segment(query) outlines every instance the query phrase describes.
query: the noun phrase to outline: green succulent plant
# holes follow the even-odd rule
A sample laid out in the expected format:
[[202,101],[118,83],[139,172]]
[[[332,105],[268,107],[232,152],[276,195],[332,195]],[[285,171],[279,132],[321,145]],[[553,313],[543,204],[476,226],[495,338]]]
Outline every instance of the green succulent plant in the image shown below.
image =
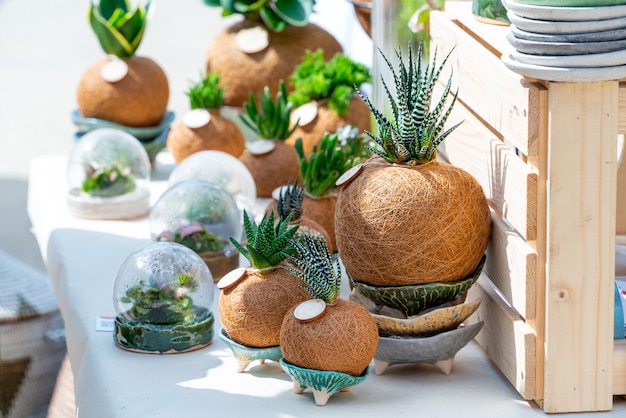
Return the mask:
[[121,164],[115,164],[110,166],[95,168],[88,165],[86,176],[81,186],[82,191],[94,197],[112,197],[122,195],[134,191],[136,187],[136,183],[134,178],[129,169]]
[[295,251],[292,240],[300,225],[289,227],[290,216],[283,220],[275,224],[275,218],[273,210],[265,214],[258,225],[252,221],[244,209],[244,228],[247,240],[245,248],[236,240],[232,236],[230,239],[233,244],[250,262],[253,267],[261,270],[271,268],[277,266]]
[[307,159],[303,147],[302,141],[299,137],[294,144],[297,153],[300,159],[300,171],[306,192],[314,196],[321,196],[329,190],[335,187],[336,180],[346,171],[360,162],[360,158],[349,153],[347,148],[342,148],[339,144],[339,140],[337,134],[330,134],[326,133],[319,144],[314,144],[312,152]]
[[296,107],[314,100],[328,99],[328,107],[341,117],[347,113],[348,106],[354,92],[354,86],[360,86],[364,83],[371,81],[369,69],[366,65],[355,62],[348,55],[341,53],[336,54],[331,60],[325,62],[322,48],[313,52],[307,51],[304,57],[291,76],[291,80],[294,90],[289,96],[289,100]]
[[224,89],[219,86],[219,74],[215,72],[208,72],[197,82],[192,84],[187,92],[190,102],[191,109],[220,109],[223,103]]
[[241,14],[250,19],[259,20],[269,29],[275,32],[280,32],[290,25],[297,26],[303,26],[307,24],[311,13],[316,0],[203,0],[206,5],[214,7],[222,7],[222,15],[227,16],[235,14]]
[[290,215],[290,221],[295,221],[301,218],[302,214],[302,205],[304,197],[304,187],[300,187],[297,183],[292,183],[290,181],[286,187],[281,188],[276,204],[276,213],[277,211],[279,221],[283,221]]
[[139,5],[132,10],[128,0],[100,0],[96,6],[92,0],[88,10],[88,18],[91,26],[105,52],[116,56],[120,58],[132,57],[135,53],[143,37],[148,17],[148,13],[150,5],[150,0],[147,0],[145,6]]
[[257,104],[254,94],[250,93],[249,101],[244,103],[245,114],[239,116],[242,122],[263,139],[284,140],[288,138],[295,130],[299,126],[297,122],[290,128],[292,105],[287,99],[288,95],[285,84],[282,80],[279,85],[279,90],[274,101],[267,85],[262,93],[258,95],[259,104]]
[[449,78],[441,96],[433,108],[432,104],[434,88],[442,71],[452,51],[448,54],[440,65],[436,66],[437,51],[435,49],[432,64],[422,65],[422,45],[419,46],[417,56],[413,56],[412,48],[409,42],[408,53],[408,65],[404,64],[401,50],[396,48],[396,55],[399,62],[397,71],[384,54],[380,52],[392,72],[397,100],[393,96],[383,78],[382,82],[392,113],[391,119],[373,106],[369,99],[357,89],[358,93],[365,102],[377,121],[379,134],[375,135],[367,131],[366,132],[378,145],[371,148],[372,152],[392,163],[408,165],[418,165],[426,163],[435,158],[437,148],[448,135],[459,126],[461,121],[444,131],[445,123],[456,101],[458,90],[453,96],[451,103],[446,107],[448,96],[451,89],[452,74]]
[[321,236],[308,233],[304,233],[294,240],[295,253],[289,256],[289,260],[297,267],[297,269],[286,267],[290,272],[301,279],[305,284],[301,286],[315,298],[323,299],[327,304],[331,304],[340,296],[341,277],[341,269],[338,262],[338,254],[330,254],[326,242]]

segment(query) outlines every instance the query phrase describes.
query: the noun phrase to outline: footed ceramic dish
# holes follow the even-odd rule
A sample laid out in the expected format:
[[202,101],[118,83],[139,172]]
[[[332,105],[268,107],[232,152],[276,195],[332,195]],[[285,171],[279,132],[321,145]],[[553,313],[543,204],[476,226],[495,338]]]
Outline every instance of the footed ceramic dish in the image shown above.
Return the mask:
[[377,351],[374,357],[375,375],[381,375],[390,365],[413,363],[423,363],[434,364],[446,375],[450,374],[456,354],[478,334],[484,325],[484,320],[468,326],[462,326],[450,331],[445,332],[429,337],[422,338],[416,337],[380,337]]
[[229,338],[224,329],[221,329],[219,333],[220,339],[225,342],[228,347],[232,350],[234,356],[238,362],[238,367],[237,372],[241,373],[245,371],[249,364],[256,360],[260,360],[261,364],[265,362],[265,360],[270,360],[278,362],[282,357],[282,353],[280,346],[276,346],[263,348],[256,348],[244,346]]
[[311,388],[317,406],[325,406],[331,396],[338,392],[348,391],[350,387],[355,385],[364,381],[369,374],[369,366],[358,376],[353,376],[345,373],[328,371],[324,371],[301,368],[289,363],[284,358],[280,358],[280,364],[284,371],[292,378],[294,386],[294,393],[299,394],[304,392],[306,388]]
[[483,256],[477,267],[471,275],[464,279],[459,281],[446,283],[431,283],[419,285],[397,286],[373,286],[368,284],[357,282],[350,278],[352,287],[379,307],[385,306],[393,308],[399,311],[406,317],[416,315],[430,308],[435,307],[452,300],[468,290],[478,279],[485,263],[486,257]]

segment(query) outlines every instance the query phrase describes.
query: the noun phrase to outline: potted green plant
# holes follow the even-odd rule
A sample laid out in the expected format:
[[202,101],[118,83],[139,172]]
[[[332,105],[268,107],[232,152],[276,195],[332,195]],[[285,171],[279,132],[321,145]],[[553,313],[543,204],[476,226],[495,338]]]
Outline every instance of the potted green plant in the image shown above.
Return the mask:
[[301,279],[313,298],[290,309],[284,317],[280,332],[280,343],[284,358],[280,362],[286,372],[293,378],[298,394],[308,387],[313,388],[316,405],[325,405],[329,397],[334,393],[362,381],[368,374],[369,364],[375,355],[378,345],[378,329],[374,320],[366,308],[359,304],[339,297],[342,276],[337,254],[330,255],[325,241],[321,237],[305,233],[301,238],[295,240],[296,253],[289,257],[295,267],[288,267],[290,272]]
[[120,163],[109,166],[101,167],[94,167],[89,164],[86,168],[86,175],[81,187],[81,191],[93,197],[99,197],[108,198],[133,192],[136,187],[136,183],[134,177],[131,172],[130,168]]
[[254,94],[250,94],[248,102],[244,105],[245,113],[240,115],[242,122],[252,130],[259,139],[247,144],[247,148],[240,157],[240,161],[248,168],[255,181],[258,197],[271,197],[274,190],[278,187],[286,184],[292,179],[298,178],[300,163],[298,156],[293,146],[285,143],[285,141],[297,127],[297,122],[292,125],[291,118],[292,104],[287,101],[287,92],[285,84],[281,80],[279,90],[274,100],[269,88],[265,88],[262,94],[258,94],[258,105]]
[[488,203],[481,185],[470,174],[458,167],[437,160],[437,146],[454,131],[458,124],[448,127],[444,126],[457,97],[453,93],[451,104],[447,103],[451,89],[452,75],[448,80],[439,99],[433,100],[433,91],[449,55],[437,67],[436,50],[431,64],[423,64],[421,45],[415,57],[409,44],[408,63],[404,63],[401,51],[397,49],[398,71],[383,55],[391,70],[395,87],[395,96],[387,89],[387,97],[392,112],[390,118],[374,107],[367,97],[362,96],[377,121],[379,134],[368,133],[376,143],[372,150],[376,155],[353,169],[341,182],[335,216],[335,229],[338,251],[348,273],[354,281],[367,283],[373,286],[401,286],[437,282],[456,282],[468,277],[477,268],[487,246],[490,234],[491,220]]
[[99,119],[111,122],[127,127],[156,127],[164,120],[169,97],[169,86],[167,78],[161,67],[150,58],[136,55],[136,51],[142,40],[147,22],[150,0],[146,1],[145,6],[141,4],[132,9],[127,0],[100,0],[97,5],[91,1],[88,10],[89,23],[107,56],[102,58],[84,72],[80,80],[77,91],[78,109],[82,117]]
[[308,156],[312,151],[314,145],[319,143],[326,132],[335,132],[340,128],[346,125],[352,125],[362,131],[371,129],[371,116],[368,108],[356,94],[354,90],[355,86],[360,87],[371,80],[369,68],[365,65],[352,60],[349,56],[343,53],[337,53],[330,60],[325,59],[324,53],[320,48],[315,51],[307,51],[304,58],[294,71],[290,78],[294,90],[289,93],[289,100],[294,107],[293,117],[300,117],[300,123],[298,127],[286,141],[293,145],[298,138],[302,139],[304,152]]
[[225,105],[240,108],[251,93],[260,94],[269,85],[272,96],[277,94],[279,81],[288,79],[307,51],[322,48],[327,59],[342,51],[341,45],[330,33],[309,21],[316,0],[243,0],[239,1],[225,0],[204,0],[205,4],[212,7],[221,7],[223,16],[240,15],[244,18],[232,24],[219,33],[210,44],[206,59],[206,70],[219,72],[225,89]]
[[314,145],[312,152],[307,156],[303,148],[302,140],[298,139],[294,144],[300,160],[300,172],[305,192],[302,207],[308,217],[322,226],[329,236],[328,246],[331,252],[336,252],[336,243],[334,223],[337,190],[336,182],[343,173],[360,163],[361,159],[359,152],[358,140],[345,140],[341,143],[337,134],[330,134],[326,133],[319,144]]
[[172,127],[167,138],[167,146],[177,163],[195,152],[207,150],[213,150],[225,152],[238,158],[243,152],[245,147],[245,141],[242,131],[236,123],[221,114],[221,109],[223,104],[224,88],[219,86],[220,76],[214,72],[208,72],[196,83],[192,84],[187,92],[189,98],[191,111],[184,115],[180,121]]

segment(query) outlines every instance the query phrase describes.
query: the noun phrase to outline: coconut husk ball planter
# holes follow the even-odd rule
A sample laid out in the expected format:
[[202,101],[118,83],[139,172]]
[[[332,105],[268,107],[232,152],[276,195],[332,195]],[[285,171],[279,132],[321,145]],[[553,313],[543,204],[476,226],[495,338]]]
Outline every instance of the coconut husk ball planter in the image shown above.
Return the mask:
[[[285,315],[280,334],[280,345],[284,356],[283,365],[284,369],[294,380],[294,389],[296,393],[302,393],[306,387],[312,387],[317,405],[325,405],[329,397],[334,393],[357,383],[368,374],[368,366],[376,351],[378,344],[378,330],[372,317],[364,307],[354,302],[337,299],[333,304],[325,305],[324,313],[314,319],[302,318],[296,311],[308,302],[292,309]],[[342,376],[340,379],[346,386],[333,387],[333,381],[337,379],[337,375]],[[292,367],[300,369],[297,373]]]
[[[342,52],[342,48],[338,41],[329,33],[313,23],[309,23],[304,26],[287,26],[282,32],[269,32],[261,22],[245,19],[231,25],[219,33],[213,40],[208,50],[205,67],[207,71],[219,72],[225,91],[224,104],[228,106],[241,107],[248,99],[250,92],[257,93],[262,92],[265,86],[269,86],[273,95],[277,94],[277,87],[280,80],[288,80],[295,67],[300,63],[307,50],[323,49],[326,59],[330,59],[335,53]],[[265,33],[268,40],[267,45],[263,49],[252,52],[245,52],[247,43],[239,44],[238,35],[243,30],[257,29]]]
[[340,189],[335,216],[335,231],[338,250],[347,271],[353,280],[375,286],[395,286],[442,282],[453,282],[469,276],[475,270],[483,255],[490,235],[491,221],[488,204],[481,186],[470,174],[455,166],[434,160],[423,165],[411,166],[391,164],[378,157],[373,157],[353,171],[354,176]]
[[307,218],[315,222],[324,229],[328,236],[328,243],[329,251],[332,253],[337,251],[334,222],[337,194],[336,190],[332,190],[319,197],[306,193],[303,201],[302,208],[303,213],[305,213]]
[[[159,125],[165,116],[169,97],[169,84],[165,73],[159,65],[150,58],[137,56],[126,58],[116,58],[106,57],[101,59],[85,71],[79,83],[77,91],[77,103],[81,115],[87,118],[97,118],[130,127],[149,127]],[[116,61],[120,61],[127,66],[127,73],[118,80],[109,82],[103,74],[108,66],[115,65]]]
[[301,137],[305,155],[308,156],[313,152],[313,146],[319,144],[325,133],[334,132],[347,125],[351,125],[357,128],[361,131],[366,131],[371,129],[371,115],[368,108],[359,97],[353,97],[350,101],[345,115],[339,115],[327,106],[326,101],[312,102],[294,110],[292,117],[294,120],[300,116],[300,112],[305,113],[311,113],[301,119],[298,127],[290,137],[285,142],[289,144],[294,145],[297,139]]
[[245,139],[238,125],[231,120],[223,116],[219,110],[195,109],[187,114],[176,124],[170,129],[167,139],[167,147],[178,164],[190,155],[200,151],[210,150],[221,151],[238,158],[243,154],[245,147]]
[[242,163],[247,167],[255,181],[258,197],[267,198],[272,197],[272,193],[275,189],[288,183],[290,180],[298,178],[299,175],[300,161],[294,147],[281,141],[264,140],[260,140],[255,143],[251,143],[239,158]]

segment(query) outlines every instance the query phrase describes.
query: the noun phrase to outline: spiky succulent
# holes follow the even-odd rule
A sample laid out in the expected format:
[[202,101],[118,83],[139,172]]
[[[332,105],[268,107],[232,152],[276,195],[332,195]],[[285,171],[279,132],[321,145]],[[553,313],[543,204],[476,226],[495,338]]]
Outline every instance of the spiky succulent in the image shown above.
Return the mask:
[[276,211],[281,222],[291,215],[290,221],[297,221],[302,215],[302,204],[304,197],[304,187],[300,187],[297,183],[291,183],[291,180],[286,187],[281,188],[276,205]]
[[263,139],[282,140],[286,139],[294,132],[298,125],[296,122],[290,129],[292,105],[288,100],[288,94],[285,84],[281,79],[275,102],[267,85],[262,93],[258,95],[259,103],[258,107],[254,94],[250,94],[248,102],[244,103],[245,114],[239,116],[242,122]]
[[275,219],[273,211],[264,214],[263,218],[258,225],[252,221],[244,209],[244,227],[247,240],[246,246],[244,247],[232,237],[230,239],[233,244],[250,262],[253,267],[261,270],[277,266],[295,251],[292,240],[300,225],[289,227],[290,215],[284,220],[275,224]]
[[341,282],[341,270],[338,261],[338,254],[330,254],[325,239],[319,235],[308,233],[303,233],[294,242],[296,253],[289,256],[289,259],[298,269],[286,267],[290,272],[300,278],[304,283],[303,287],[315,298],[323,299],[327,304],[331,304],[339,297]]
[[307,192],[314,196],[320,196],[335,186],[337,179],[346,171],[359,163],[360,159],[359,157],[350,153],[350,148],[340,146],[338,136],[326,133],[319,144],[314,145],[312,152],[307,159],[303,147],[301,138],[296,139],[295,148],[300,160],[300,172]]
[[143,37],[148,17],[148,13],[150,5],[150,0],[147,0],[145,6],[138,5],[136,8],[132,9],[128,0],[99,0],[97,7],[92,0],[88,12],[88,18],[91,26],[105,52],[116,56],[120,58],[128,57],[132,57],[137,49]]
[[366,132],[378,145],[371,151],[392,163],[411,165],[425,164],[435,158],[437,148],[441,143],[460,123],[444,131],[445,123],[457,99],[458,90],[454,95],[450,104],[446,109],[446,104],[451,87],[452,74],[449,78],[442,94],[433,108],[432,104],[434,88],[451,52],[445,58],[440,65],[436,66],[437,53],[435,49],[432,64],[422,65],[422,44],[418,48],[417,58],[414,56],[409,42],[408,53],[408,65],[404,64],[401,50],[396,48],[396,55],[399,62],[397,71],[384,54],[380,52],[392,74],[395,87],[395,99],[384,80],[382,82],[392,114],[391,120],[381,111],[375,108],[367,97],[357,90],[374,116],[378,125],[379,135]]
[[307,24],[310,14],[312,13],[315,0],[203,0],[206,5],[214,7],[222,7],[222,12],[223,16],[228,16],[234,14],[241,14],[250,19],[259,20],[267,27],[274,32],[279,32],[285,29],[288,25],[303,26]]
[[191,109],[218,109],[222,106],[223,102],[224,89],[219,87],[219,74],[215,72],[207,72],[198,82],[191,85],[187,93],[190,100],[190,105]]

